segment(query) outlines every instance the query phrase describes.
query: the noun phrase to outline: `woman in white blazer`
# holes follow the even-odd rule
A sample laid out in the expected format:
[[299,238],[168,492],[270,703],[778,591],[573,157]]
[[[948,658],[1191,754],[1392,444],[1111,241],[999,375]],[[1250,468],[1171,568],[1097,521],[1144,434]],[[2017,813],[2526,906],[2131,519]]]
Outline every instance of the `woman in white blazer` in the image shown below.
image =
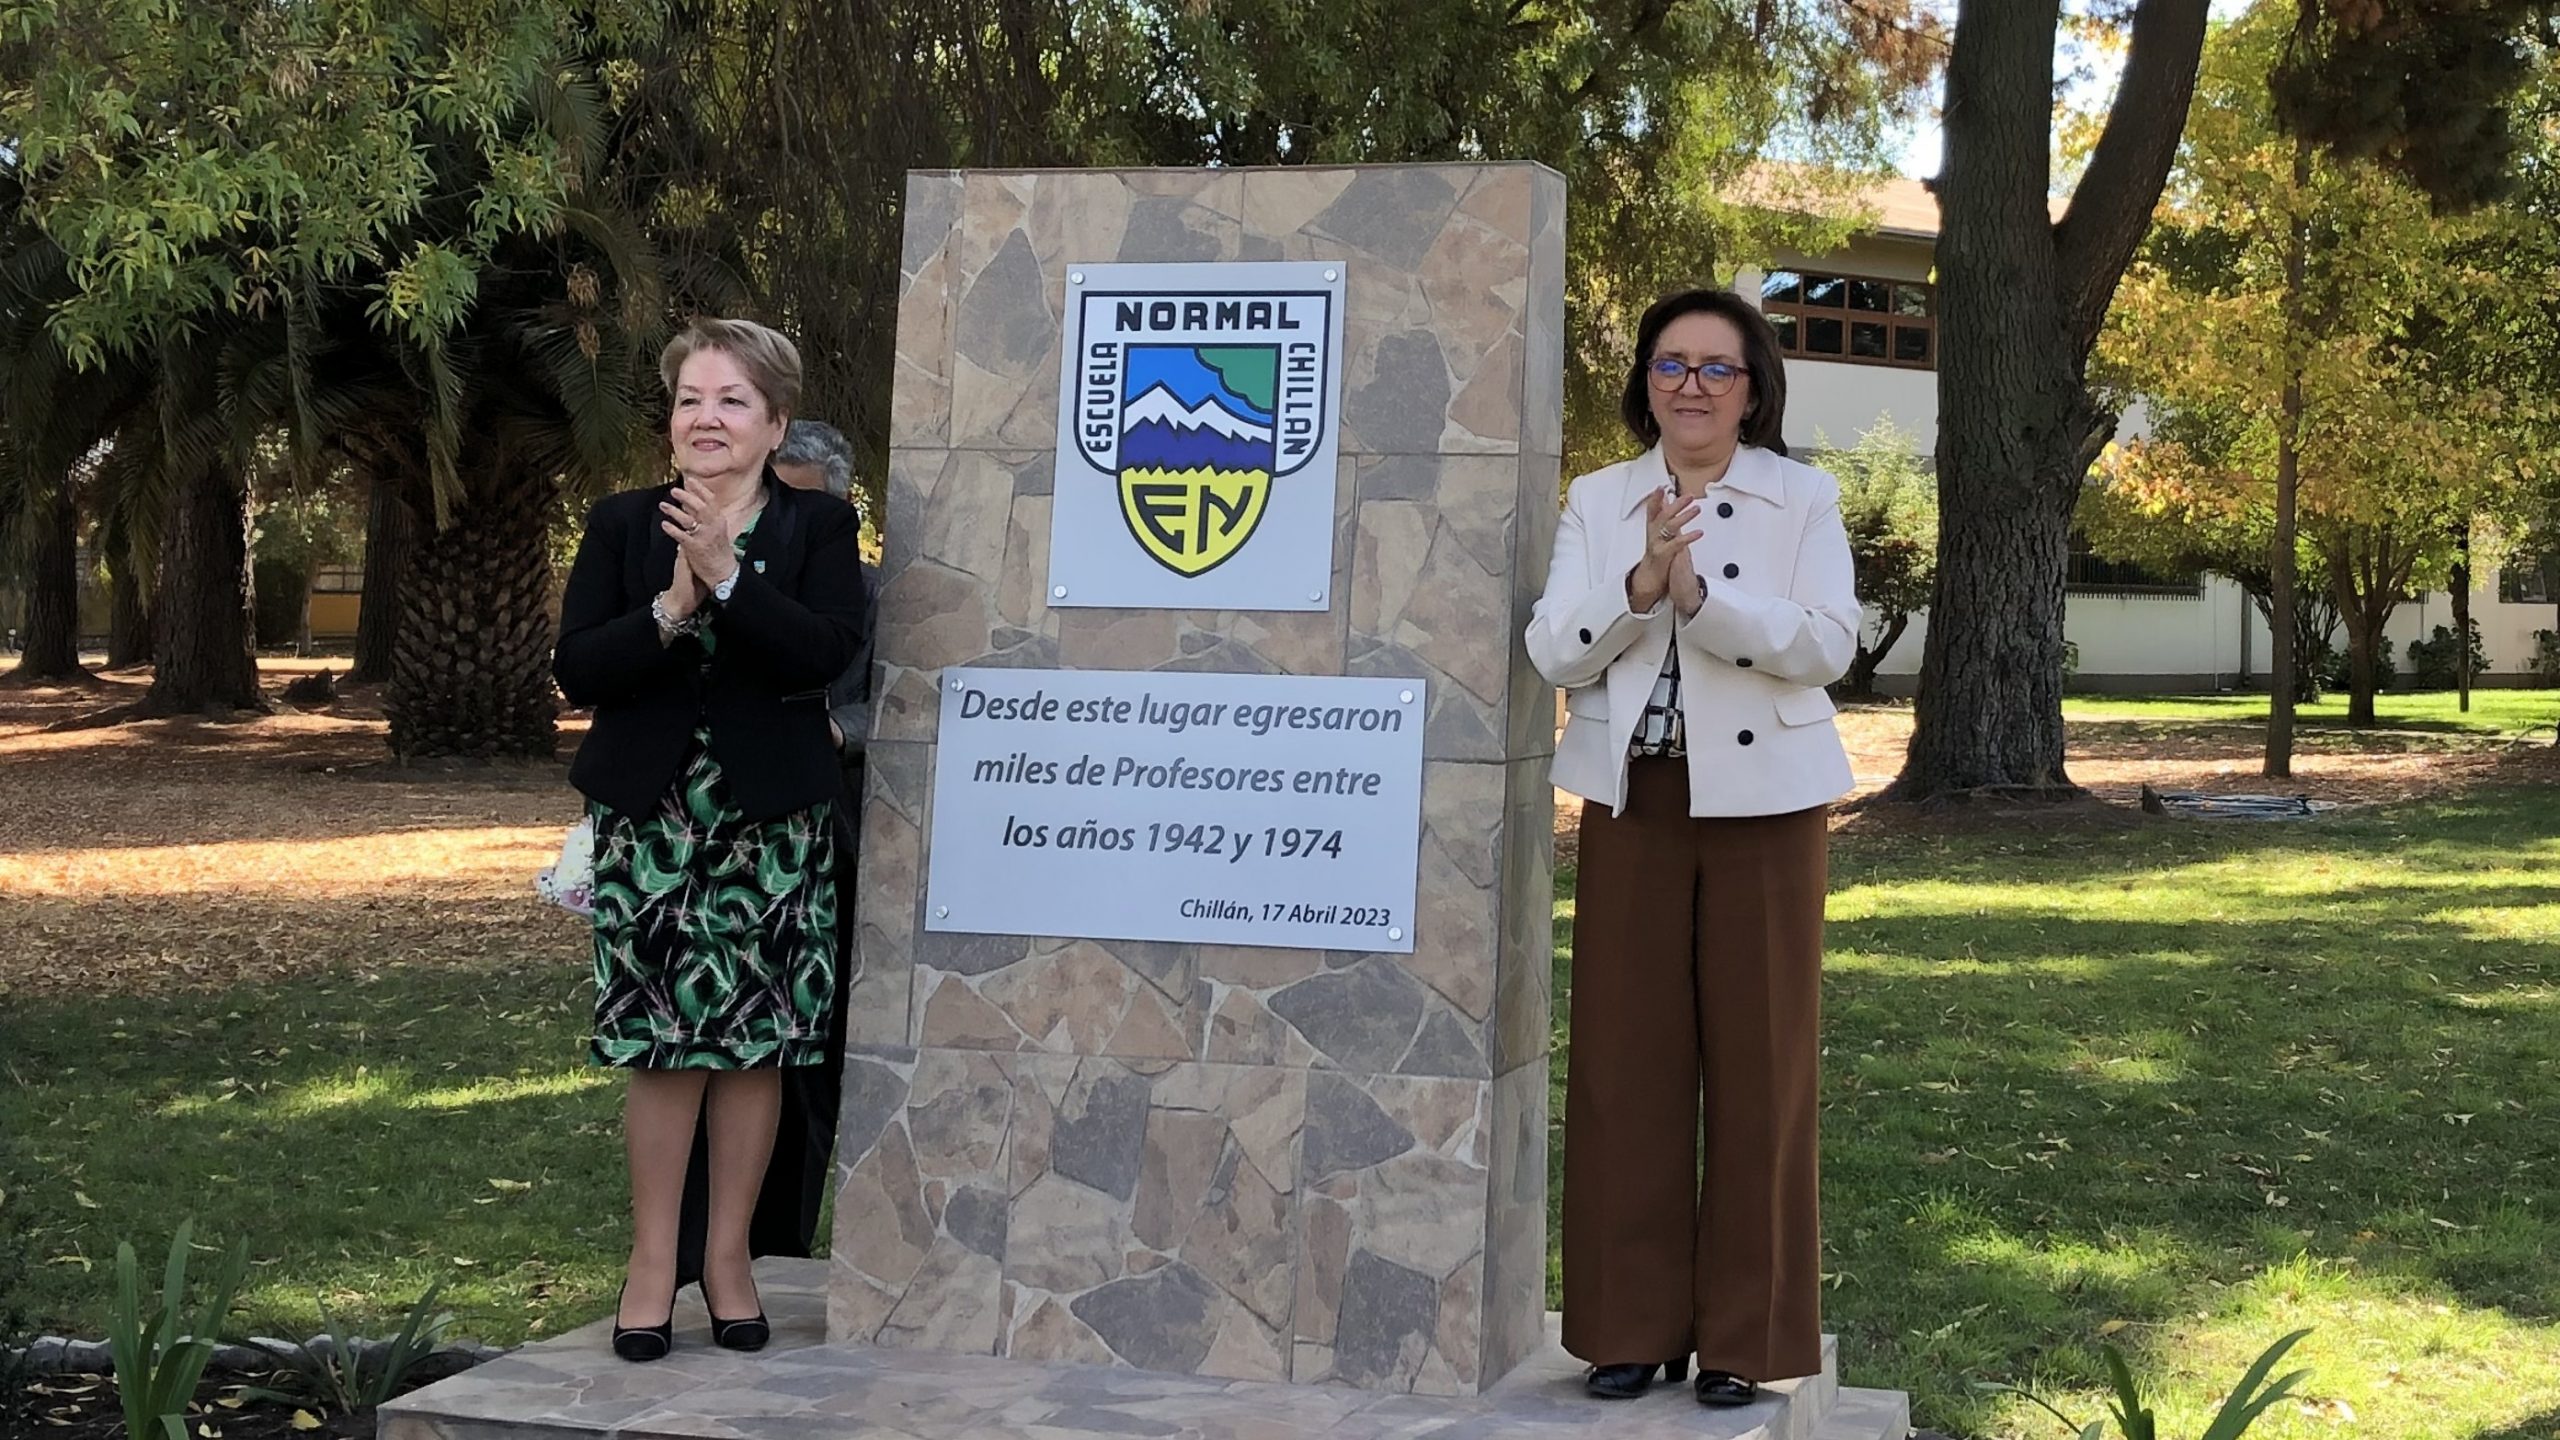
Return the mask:
[[[1785,379],[1775,334],[1754,305],[1727,291],[1691,291],[1658,301],[1640,321],[1621,414],[1646,453],[1576,479],[1568,489],[1547,581],[1525,636],[1534,664],[1566,693],[1567,722],[1553,763],[1555,784],[1583,797],[1573,960],[1563,1208],[1564,1346],[1592,1365],[1586,1387],[1604,1399],[1641,1395],[1657,1373],[1677,1384],[1695,1352],[1701,1404],[1749,1404],[1760,1382],[1818,1372],[1817,1035],[1828,806],[1853,784],[1825,686],[1848,670],[1860,613],[1834,479],[1785,456]],[[1703,1091],[1705,1183],[1696,1151]]]

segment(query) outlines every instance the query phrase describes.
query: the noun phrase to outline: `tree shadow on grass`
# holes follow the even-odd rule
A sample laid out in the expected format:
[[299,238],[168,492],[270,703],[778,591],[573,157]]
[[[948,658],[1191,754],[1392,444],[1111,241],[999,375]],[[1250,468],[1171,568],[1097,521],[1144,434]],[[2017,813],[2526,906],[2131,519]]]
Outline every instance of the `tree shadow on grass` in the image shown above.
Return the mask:
[[[2560,1135],[2541,1120],[2560,1105],[2560,946],[2532,927],[2560,889],[2528,879],[2549,842],[2551,791],[2526,787],[2395,808],[2320,827],[2163,827],[2106,836],[1848,837],[1840,844],[1826,986],[1824,1158],[1829,1323],[1842,1332],[1851,1381],[1913,1389],[1924,1421],[1964,1432],[1990,1422],[1998,1406],[1964,1389],[1966,1379],[2095,1381],[2101,1327],[2127,1327],[2120,1344],[2183,1331],[2230,1289],[2299,1271],[2314,1289],[2336,1277],[2485,1326],[2548,1325],[2560,1300],[2560,1228],[2529,1201],[2560,1164]],[[2226,1339],[2255,1321],[2215,1325]]]
[[2555,1406],[2522,1420],[2490,1430],[2475,1431],[2467,1440],[2560,1440],[2560,1406]]
[[20,1138],[0,1187],[24,1217],[32,1270],[22,1301],[33,1327],[94,1336],[101,1331],[119,1239],[150,1255],[182,1218],[194,1217],[203,1244],[249,1243],[254,1263],[237,1320],[240,1329],[305,1335],[316,1318],[315,1291],[339,1318],[383,1334],[429,1281],[443,1279],[462,1334],[503,1342],[580,1323],[607,1305],[625,1247],[617,1083],[583,1059],[591,995],[573,966],[499,963],[475,972],[393,967],[369,976],[326,974],[159,998],[12,1003],[0,1037],[11,1085],[0,1086],[0,1130]]

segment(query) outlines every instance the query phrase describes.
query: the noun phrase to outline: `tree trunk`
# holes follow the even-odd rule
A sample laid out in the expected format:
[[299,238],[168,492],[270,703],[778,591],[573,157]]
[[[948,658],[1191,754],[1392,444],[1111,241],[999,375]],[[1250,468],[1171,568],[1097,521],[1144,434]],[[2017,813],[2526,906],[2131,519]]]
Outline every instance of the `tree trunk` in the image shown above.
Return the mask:
[[2456,675],[2459,712],[2468,714],[2471,708],[2471,614],[2470,610],[2471,570],[2471,525],[2468,516],[2456,523],[2456,556],[2449,579],[2456,647]]
[[1935,183],[1944,220],[1936,255],[1940,284],[1939,553],[1913,738],[1890,797],[1910,800],[1985,787],[2069,793],[2062,718],[2064,589],[2070,520],[2087,470],[2113,428],[2086,388],[2085,368],[2115,286],[2149,224],[2189,102],[2205,27],[2205,0],[2142,0],[2117,100],[2063,221],[2050,219],[2051,76],[2059,0],[2009,0],[1960,8],[1946,81],[1944,169]]
[[2371,726],[2378,722],[2375,700],[2378,691],[2380,649],[2389,617],[2396,608],[2416,552],[2396,545],[2386,531],[2349,526],[2328,537],[2324,543],[2331,597],[2347,629],[2350,691],[2348,721],[2351,726]]
[[448,757],[549,759],[555,755],[557,705],[550,667],[553,640],[547,522],[555,487],[548,479],[501,474],[486,492],[467,499],[443,531],[420,535],[402,589],[403,607],[386,706],[393,752],[404,760]]
[[[2303,212],[2311,193],[2311,141],[2293,141],[2293,221],[2284,238],[2284,416],[2276,428],[2276,534],[2267,547],[2268,591],[2276,598],[2272,634],[2284,635],[2293,630],[2294,584],[2294,537],[2302,485],[2302,411],[2303,289],[2311,255],[2311,217]],[[2293,776],[2293,668],[2301,659],[2278,650],[2273,672],[2267,677],[2267,758],[2260,771],[2273,781]]]
[[122,669],[148,663],[152,656],[152,615],[144,602],[140,571],[130,555],[117,555],[109,560],[110,594],[110,622],[107,669]]
[[390,679],[401,608],[401,586],[415,545],[416,519],[396,484],[389,476],[376,476],[370,481],[364,570],[353,661],[347,678],[350,682],[377,683]]
[[39,526],[32,551],[21,654],[11,676],[18,681],[32,683],[76,682],[91,678],[79,660],[79,617],[78,514],[75,492],[65,483]]
[[1843,693],[1853,696],[1872,697],[1875,693],[1874,680],[1879,667],[1908,628],[1909,618],[1908,614],[1896,612],[1885,618],[1885,625],[1876,645],[1871,649],[1860,641],[1850,669],[1843,681]]
[[185,481],[176,498],[163,542],[155,677],[138,710],[143,715],[166,715],[229,708],[264,712],[269,708],[259,692],[254,639],[254,595],[248,548],[249,512],[246,488],[227,466],[214,465]]
[[2368,621],[2361,605],[2346,607],[2345,618],[2348,632],[2349,690],[2348,725],[2368,728],[2376,723],[2377,658],[2378,627]]

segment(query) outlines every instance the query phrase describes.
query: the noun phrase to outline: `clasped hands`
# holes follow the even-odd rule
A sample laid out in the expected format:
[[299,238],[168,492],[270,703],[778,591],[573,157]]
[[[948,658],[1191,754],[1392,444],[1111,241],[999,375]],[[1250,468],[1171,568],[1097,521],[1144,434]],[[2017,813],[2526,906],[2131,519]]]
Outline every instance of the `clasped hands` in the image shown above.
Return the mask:
[[692,617],[715,588],[735,575],[739,564],[735,552],[736,516],[688,480],[678,483],[660,505],[662,529],[676,542],[678,557],[671,584],[662,597],[664,613],[679,623]]
[[1706,593],[1692,562],[1689,546],[1704,533],[1684,528],[1697,516],[1703,501],[1696,496],[1683,501],[1668,486],[1650,491],[1645,500],[1645,547],[1642,559],[1627,573],[1626,588],[1630,611],[1639,614],[1650,612],[1668,593],[1681,620],[1695,616]]

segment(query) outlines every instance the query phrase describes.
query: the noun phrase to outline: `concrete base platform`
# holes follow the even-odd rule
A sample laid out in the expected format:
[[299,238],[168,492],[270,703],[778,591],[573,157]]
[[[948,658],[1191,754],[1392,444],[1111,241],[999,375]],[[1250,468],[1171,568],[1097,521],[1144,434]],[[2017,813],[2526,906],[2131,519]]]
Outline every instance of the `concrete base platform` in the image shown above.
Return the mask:
[[1582,1366],[1557,1347],[1552,1314],[1548,1347],[1486,1395],[1461,1399],[1385,1394],[1344,1388],[1227,1381],[1098,1367],[1054,1366],[930,1351],[825,1344],[823,1262],[765,1261],[758,1276],[776,1335],[767,1351],[743,1356],[713,1347],[695,1291],[679,1303],[675,1355],[647,1366],[622,1363],[609,1352],[610,1319],[523,1349],[393,1402],[381,1411],[380,1440],[656,1440],[661,1437],[730,1437],[734,1440],[1118,1440],[1153,1436],[1165,1440],[1399,1440],[1405,1437],[1591,1437],[1595,1440],[1904,1440],[1908,1401],[1897,1392],[1842,1391],[1836,1383],[1836,1348],[1826,1340],[1824,1374],[1764,1388],[1761,1403],[1734,1411],[1701,1408],[1683,1387],[1660,1387],[1640,1400],[1604,1404],[1581,1391]]

